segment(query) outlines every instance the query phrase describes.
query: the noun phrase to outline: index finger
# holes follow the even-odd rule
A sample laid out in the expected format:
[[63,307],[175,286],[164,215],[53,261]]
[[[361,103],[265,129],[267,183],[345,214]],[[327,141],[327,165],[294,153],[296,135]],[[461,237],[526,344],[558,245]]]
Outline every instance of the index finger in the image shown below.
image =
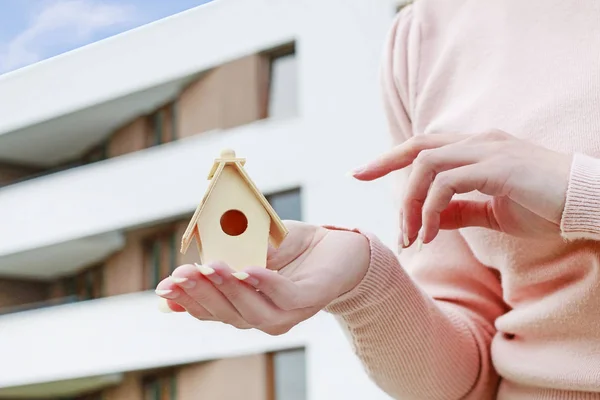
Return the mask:
[[364,166],[352,172],[352,176],[359,180],[368,181],[380,178],[392,172],[410,166],[421,151],[438,148],[464,140],[471,136],[466,134],[449,133],[447,134],[432,134],[415,136],[390,150]]

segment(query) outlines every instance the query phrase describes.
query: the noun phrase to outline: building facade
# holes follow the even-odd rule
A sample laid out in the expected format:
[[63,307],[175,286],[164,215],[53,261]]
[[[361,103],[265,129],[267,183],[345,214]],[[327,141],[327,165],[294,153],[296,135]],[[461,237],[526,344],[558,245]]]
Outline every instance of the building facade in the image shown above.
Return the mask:
[[280,400],[387,399],[386,395],[371,382],[353,353],[345,334],[332,316],[323,312],[282,336],[272,337],[257,331],[242,331],[217,323],[199,322],[184,314],[161,314],[157,309],[156,284],[180,264],[197,261],[193,250],[182,256],[177,249],[183,232],[207,185],[206,174],[222,148],[232,148],[247,160],[246,169],[282,218],[362,228],[376,233],[391,246],[395,246],[396,220],[391,184],[387,179],[367,184],[351,181],[344,173],[384,151],[389,145],[379,91],[379,68],[385,36],[397,11],[398,1],[342,0],[220,0],[16,71],[0,76],[0,356],[0,399],[157,400],[219,399]]

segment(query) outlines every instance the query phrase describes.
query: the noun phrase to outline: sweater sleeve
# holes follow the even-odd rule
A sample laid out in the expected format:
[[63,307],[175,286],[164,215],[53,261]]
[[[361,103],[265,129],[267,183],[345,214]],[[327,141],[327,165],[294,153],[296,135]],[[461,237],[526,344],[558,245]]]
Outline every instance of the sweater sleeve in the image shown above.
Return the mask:
[[[458,231],[442,231],[436,239],[418,252],[414,248],[404,249],[398,257],[371,233],[357,231],[369,238],[371,254],[370,264],[365,276],[359,285],[330,304],[325,310],[337,316],[342,325],[349,331],[355,351],[370,376],[382,389],[394,398],[422,400],[486,400],[495,398],[499,379],[492,365],[490,352],[491,340],[496,333],[494,323],[496,318],[507,311],[503,302],[499,278],[496,273],[478,262]],[[416,75],[416,63],[409,59],[417,55],[418,29],[413,23],[412,6],[407,6],[398,16],[389,39],[383,74],[385,105],[392,132],[395,136],[408,138],[412,133],[412,124],[409,116],[414,90],[411,85]]]
[[585,239],[600,240],[600,160],[583,154],[574,154],[566,200],[561,222],[561,231],[564,238],[569,240],[576,239]]

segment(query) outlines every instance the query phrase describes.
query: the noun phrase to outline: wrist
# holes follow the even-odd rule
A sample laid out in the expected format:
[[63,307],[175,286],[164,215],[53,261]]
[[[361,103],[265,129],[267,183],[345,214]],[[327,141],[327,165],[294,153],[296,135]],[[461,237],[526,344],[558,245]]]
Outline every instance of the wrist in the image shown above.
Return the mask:
[[338,296],[342,296],[356,288],[363,280],[368,270],[370,263],[370,243],[367,237],[358,232],[348,232],[348,234],[353,236],[351,242],[348,247],[352,253],[352,259],[353,261],[349,267],[347,279],[341,289],[341,291]]
[[[353,236],[354,249],[344,249],[352,252],[352,256],[356,257],[351,266],[353,275],[352,279],[345,279],[344,291],[339,291],[340,295],[334,299],[325,307],[325,311],[332,314],[344,316],[360,310],[364,310],[382,303],[393,293],[404,292],[412,283],[406,272],[401,268],[396,254],[374,235],[368,232],[356,230],[350,232],[361,235],[360,239]],[[363,239],[367,241],[365,250]]]
[[349,257],[343,257],[350,260],[344,267],[344,276],[339,279],[340,286],[336,292],[336,298],[343,296],[357,287],[362,281],[366,275],[369,268],[371,255],[371,245],[369,239],[363,234],[357,230],[352,230],[335,226],[328,225],[323,227],[333,233],[343,236],[340,242],[340,252],[349,253]]

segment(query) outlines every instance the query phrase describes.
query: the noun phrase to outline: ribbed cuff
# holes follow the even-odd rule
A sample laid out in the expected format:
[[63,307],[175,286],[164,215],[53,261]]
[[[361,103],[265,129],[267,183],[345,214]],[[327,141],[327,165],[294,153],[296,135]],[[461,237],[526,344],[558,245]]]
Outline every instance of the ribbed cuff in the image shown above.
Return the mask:
[[[356,229],[350,230],[359,233],[368,239],[370,246],[370,262],[366,274],[362,280],[355,288],[339,297],[329,304],[325,309],[326,312],[338,315],[343,315],[363,309],[375,303],[379,303],[395,291],[390,287],[397,285],[398,276],[399,262],[395,254],[388,248],[373,234]],[[328,229],[345,230],[343,228],[327,226]],[[404,274],[399,274],[404,276],[409,280],[408,276]]]
[[577,153],[574,156],[571,170],[570,179],[567,191],[566,202],[561,221],[561,233],[564,238],[569,240],[580,239],[600,239],[600,160],[590,157],[586,155]]

